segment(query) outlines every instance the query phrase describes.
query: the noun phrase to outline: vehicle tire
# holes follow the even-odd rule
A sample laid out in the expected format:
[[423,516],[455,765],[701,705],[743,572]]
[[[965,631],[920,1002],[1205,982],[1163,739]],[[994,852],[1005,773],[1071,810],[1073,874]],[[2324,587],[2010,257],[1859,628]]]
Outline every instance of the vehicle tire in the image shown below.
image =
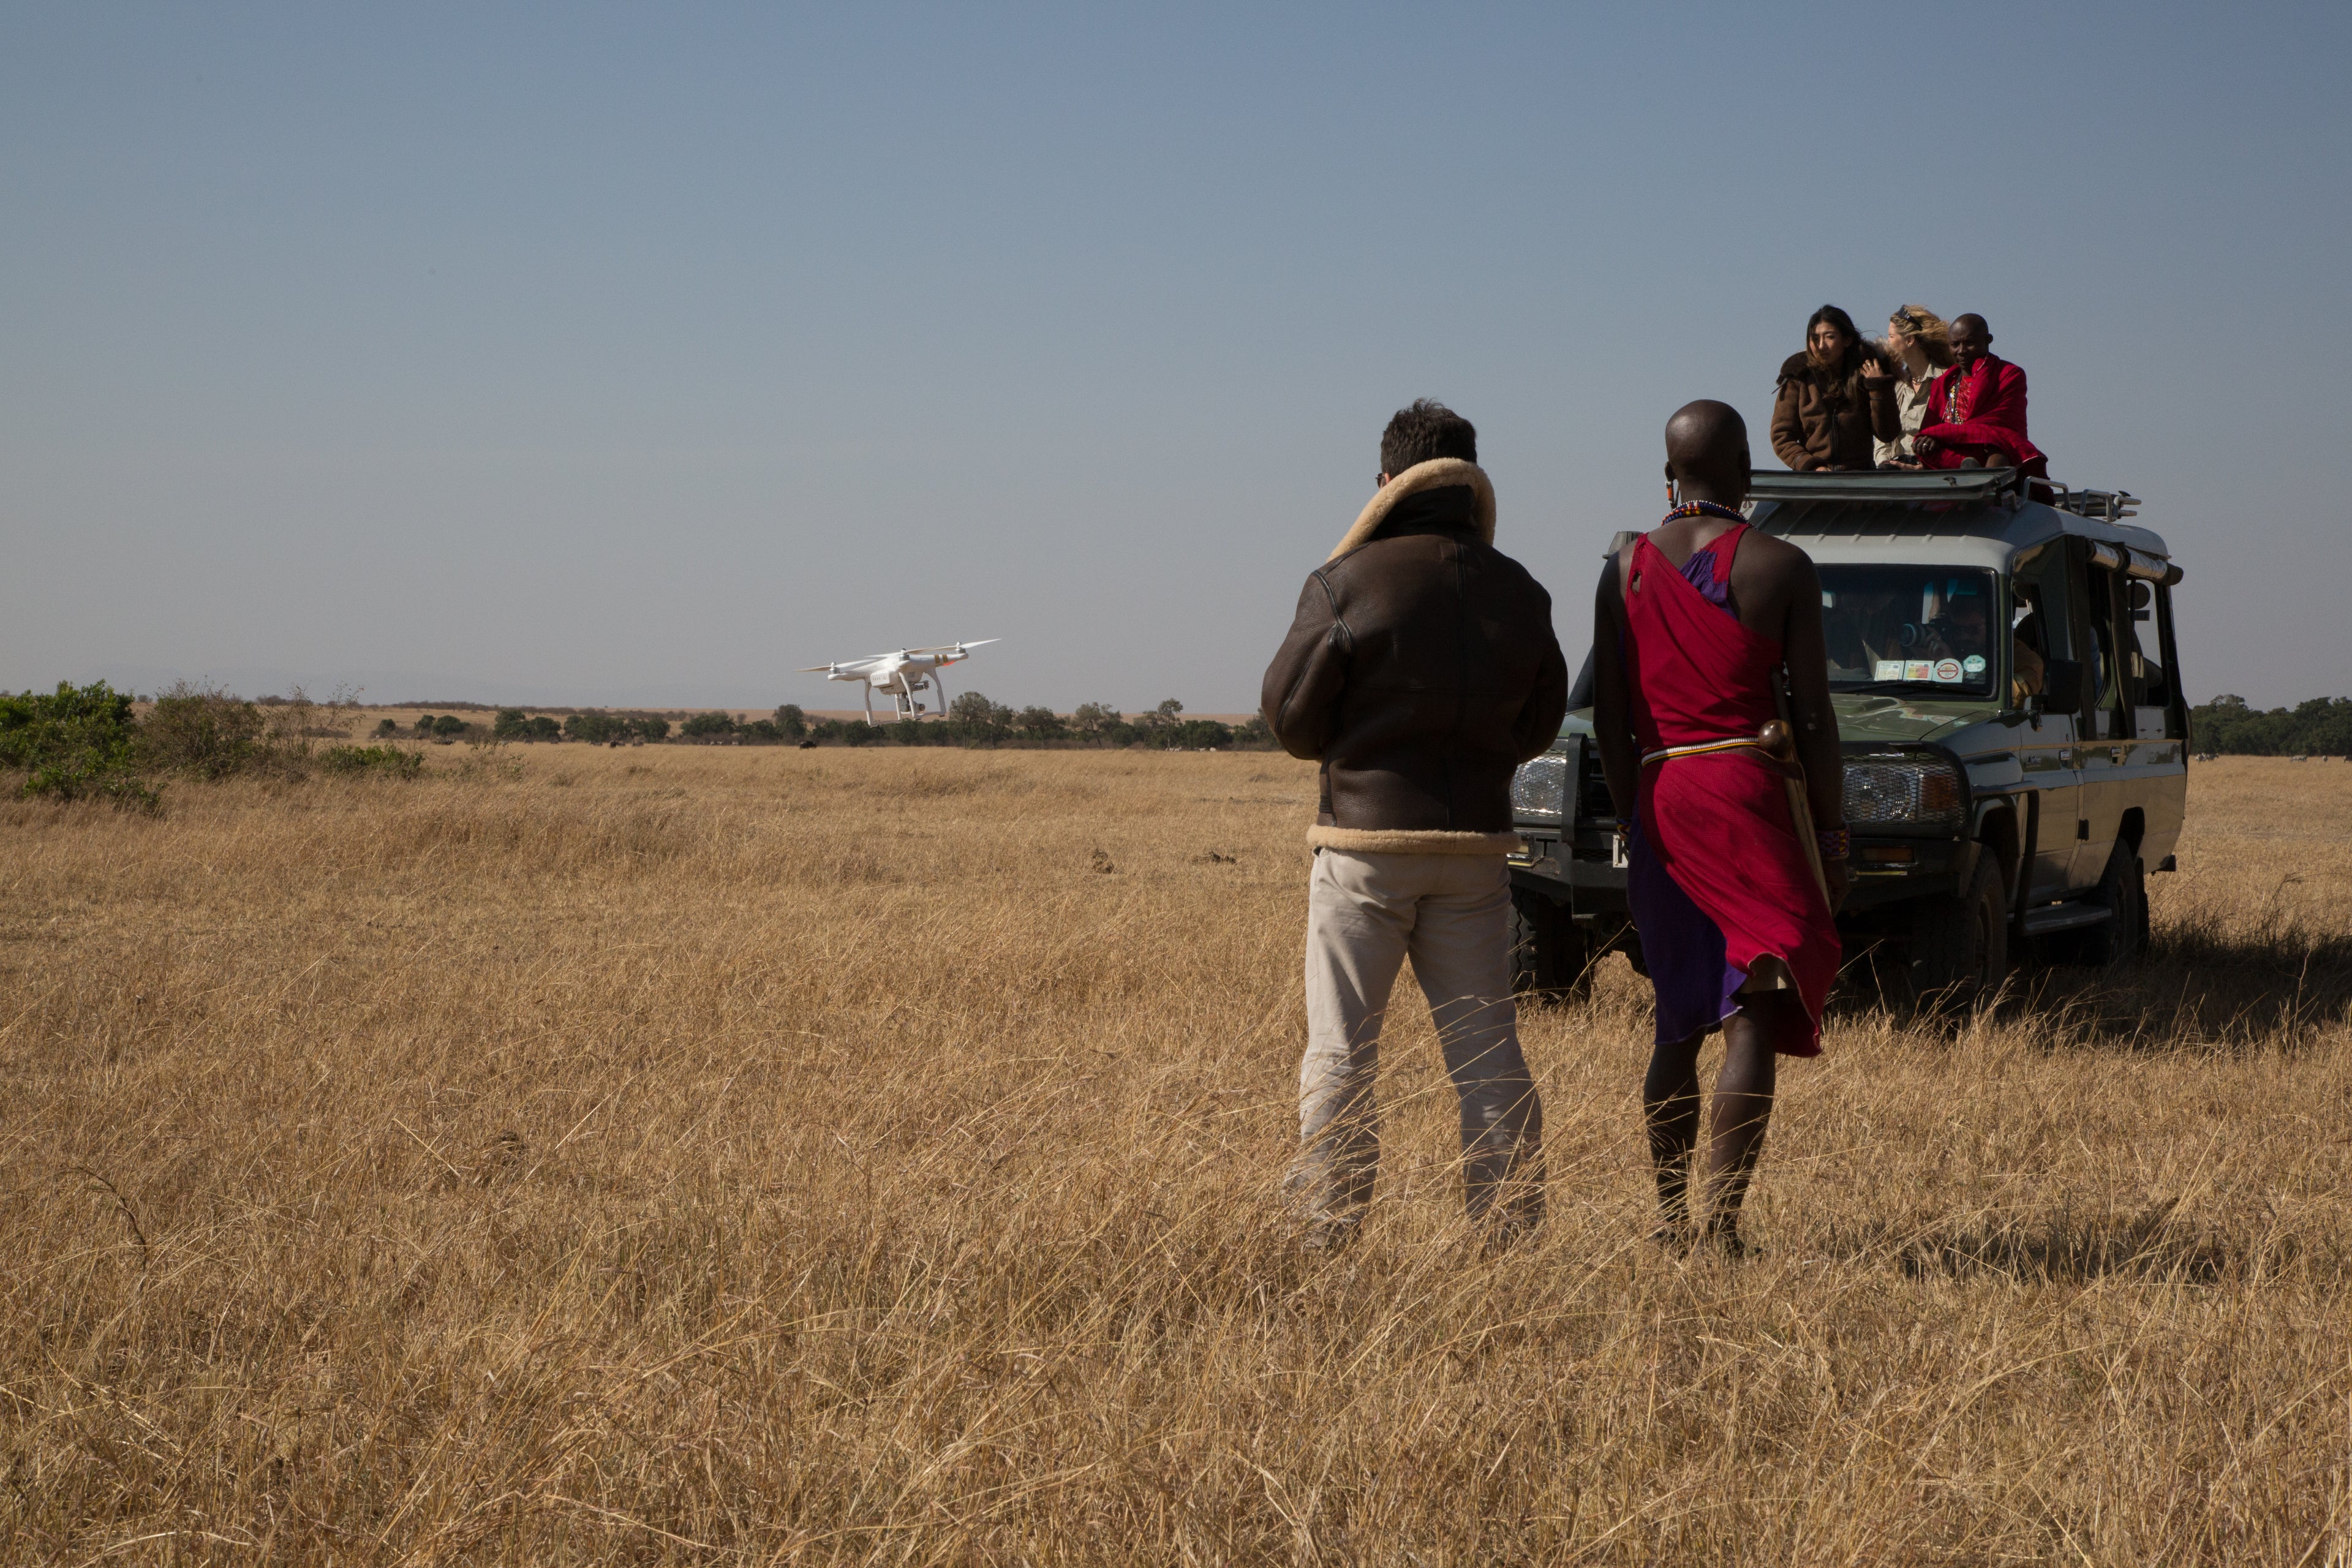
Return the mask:
[[1590,993],[1590,977],[1584,942],[1568,910],[1538,894],[1514,889],[1510,925],[1512,987],[1515,994],[1536,1000],[1575,1000]]
[[2137,960],[2147,952],[2149,921],[2144,868],[2134,846],[2118,841],[2104,871],[2093,901],[2111,911],[2108,921],[2082,932],[2075,961],[2090,967],[2113,967]]
[[1990,1005],[2007,973],[2008,912],[2004,880],[1995,858],[1983,853],[1964,889],[1956,896],[1923,900],[1914,908],[1906,959],[1900,972],[1909,1007],[1927,1013],[1959,1014]]

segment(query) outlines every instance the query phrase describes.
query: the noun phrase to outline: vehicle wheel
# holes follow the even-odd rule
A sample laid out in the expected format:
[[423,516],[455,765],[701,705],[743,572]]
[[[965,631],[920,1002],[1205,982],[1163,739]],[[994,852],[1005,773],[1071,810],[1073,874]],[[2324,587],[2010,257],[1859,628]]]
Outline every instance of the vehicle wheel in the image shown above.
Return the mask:
[[1925,900],[1915,908],[1903,973],[1910,1005],[1923,1012],[1960,1013],[1989,1005],[1997,994],[2007,972],[2008,914],[2004,881],[1995,859],[1981,854],[1967,886],[1957,897]]
[[2132,846],[2118,841],[2104,872],[2094,900],[2111,912],[2108,921],[2082,932],[2078,962],[2092,967],[2114,967],[2140,958],[2147,950],[2149,921],[2143,866]]
[[1510,950],[1514,994],[1543,1000],[1577,1000],[1590,992],[1590,979],[1583,940],[1568,911],[1538,894],[1515,889],[1512,896]]

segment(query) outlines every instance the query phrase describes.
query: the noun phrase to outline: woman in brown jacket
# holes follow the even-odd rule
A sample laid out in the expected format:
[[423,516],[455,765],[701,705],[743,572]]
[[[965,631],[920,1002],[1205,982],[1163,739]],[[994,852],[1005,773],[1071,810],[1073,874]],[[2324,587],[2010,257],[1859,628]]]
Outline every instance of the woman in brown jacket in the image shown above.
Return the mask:
[[1864,341],[1845,310],[1827,304],[1813,313],[1807,324],[1807,350],[1783,362],[1769,429],[1775,450],[1790,469],[1871,469],[1876,466],[1874,441],[1899,439],[1902,431],[1893,393],[1893,369],[1876,348]]

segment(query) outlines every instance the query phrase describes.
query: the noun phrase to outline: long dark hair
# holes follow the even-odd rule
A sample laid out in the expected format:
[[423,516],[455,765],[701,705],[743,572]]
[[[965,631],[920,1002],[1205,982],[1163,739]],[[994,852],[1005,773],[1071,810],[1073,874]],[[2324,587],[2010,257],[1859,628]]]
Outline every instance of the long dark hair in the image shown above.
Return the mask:
[[[1855,362],[1863,344],[1862,337],[1849,314],[1837,306],[1826,304],[1814,311],[1807,321],[1805,331],[1805,351],[1809,361],[1816,370],[1829,373],[1836,379],[1842,380],[1856,367]],[[1815,329],[1825,322],[1833,326],[1847,339],[1843,360],[1836,366],[1823,364],[1815,354],[1812,346],[1812,338]]]

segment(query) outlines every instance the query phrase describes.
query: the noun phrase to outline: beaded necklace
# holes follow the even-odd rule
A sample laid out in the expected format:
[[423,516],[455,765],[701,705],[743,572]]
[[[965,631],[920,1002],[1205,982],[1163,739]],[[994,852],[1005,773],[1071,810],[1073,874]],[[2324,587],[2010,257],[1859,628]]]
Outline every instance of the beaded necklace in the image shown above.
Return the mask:
[[1748,520],[1738,510],[1708,501],[1693,501],[1675,507],[1662,519],[1660,526],[1681,518],[1708,516],[1734,522],[1743,522]]
[[1955,424],[1965,422],[1972,410],[1980,366],[1986,362],[1981,355],[1976,364],[1958,371],[1947,384],[1946,405],[1942,422]]

